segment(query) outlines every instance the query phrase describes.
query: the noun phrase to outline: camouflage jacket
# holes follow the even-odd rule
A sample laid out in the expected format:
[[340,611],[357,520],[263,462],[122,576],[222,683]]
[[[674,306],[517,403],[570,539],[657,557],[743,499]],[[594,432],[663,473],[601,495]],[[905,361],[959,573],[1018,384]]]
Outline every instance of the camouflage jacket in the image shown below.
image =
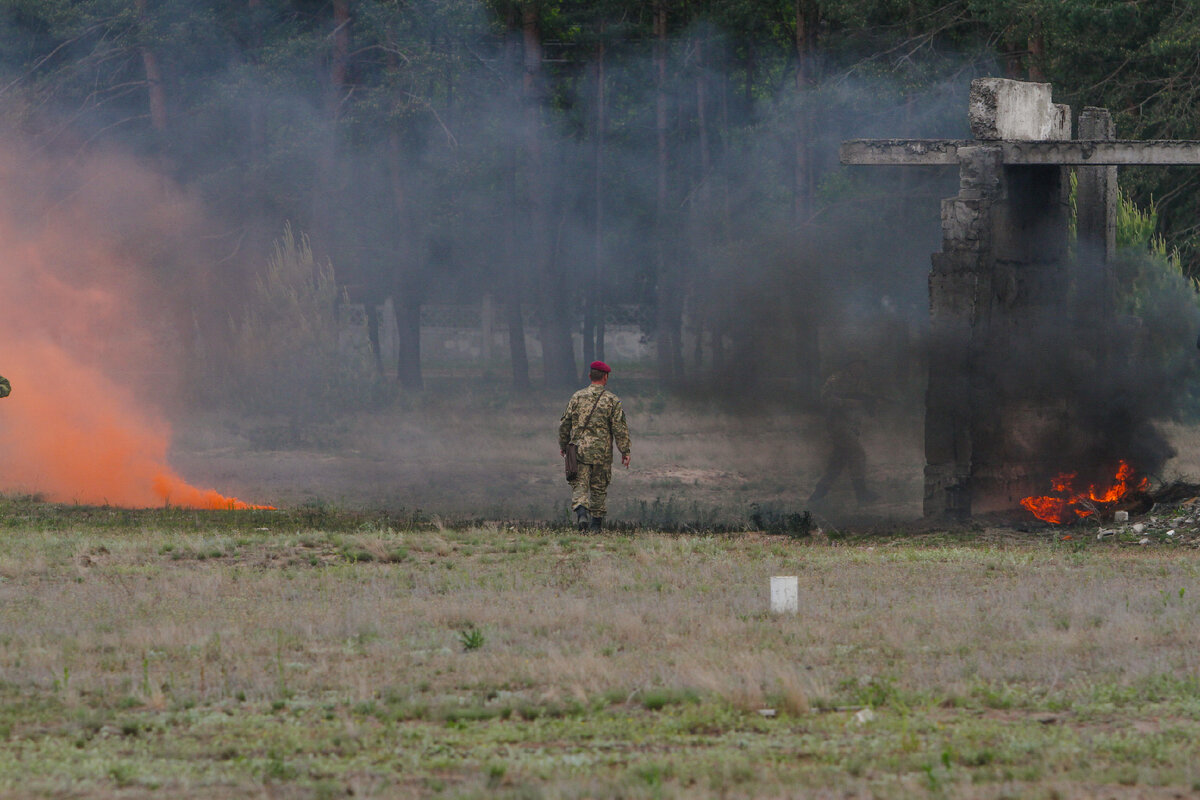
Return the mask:
[[[575,442],[578,447],[579,462],[591,464],[611,464],[613,440],[622,454],[629,454],[631,449],[630,434],[620,399],[604,387],[596,385],[589,385],[572,396],[561,419],[558,434],[560,450],[565,450],[568,443]],[[594,404],[596,408],[585,429],[583,424]],[[602,395],[597,404],[597,396],[603,391]]]
[[7,397],[11,392],[11,385],[9,381],[1,375],[0,378],[0,398]]

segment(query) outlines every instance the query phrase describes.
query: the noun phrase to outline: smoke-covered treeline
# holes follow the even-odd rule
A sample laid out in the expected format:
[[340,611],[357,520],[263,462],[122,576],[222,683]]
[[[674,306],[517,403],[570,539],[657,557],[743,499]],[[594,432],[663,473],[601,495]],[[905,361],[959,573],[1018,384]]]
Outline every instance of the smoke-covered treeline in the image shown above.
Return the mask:
[[[922,316],[928,253],[937,248],[937,204],[954,176],[876,170],[868,177],[836,168],[836,144],[849,136],[962,135],[968,79],[984,73],[1055,81],[1059,101],[1113,105],[1123,136],[1178,136],[1195,134],[1194,65],[1183,57],[1200,28],[1178,5],[1032,0],[884,3],[877,0],[597,1],[411,0],[3,0],[0,32],[4,56],[0,110],[10,130],[66,164],[107,148],[131,152],[211,209],[186,259],[165,253],[155,266],[174,291],[185,336],[201,336],[208,354],[220,349],[236,304],[287,223],[309,236],[318,261],[329,259],[345,292],[371,309],[390,296],[401,340],[396,372],[405,386],[421,386],[420,305],[494,298],[512,332],[535,319],[543,349],[543,363],[531,365],[523,335],[510,336],[512,381],[522,388],[539,372],[550,385],[573,383],[580,373],[570,336],[583,330],[583,361],[604,356],[605,308],[637,305],[664,380],[711,374],[746,388],[770,373],[792,376],[797,389],[812,388],[830,339],[861,347],[871,335],[894,344],[893,328],[859,321]],[[1196,230],[1183,221],[1195,204],[1195,174],[1161,189],[1168,176],[1145,173],[1131,187],[1156,199],[1168,232],[1187,254]],[[701,343],[684,348],[685,317]]]

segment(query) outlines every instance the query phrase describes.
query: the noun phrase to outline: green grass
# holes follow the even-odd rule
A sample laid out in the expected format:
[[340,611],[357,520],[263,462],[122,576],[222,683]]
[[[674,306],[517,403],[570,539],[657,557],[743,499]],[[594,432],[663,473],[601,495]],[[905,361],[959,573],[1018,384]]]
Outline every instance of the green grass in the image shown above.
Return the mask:
[[[755,535],[577,534],[569,529],[502,525],[443,527],[418,518],[307,509],[284,512],[127,511],[62,507],[9,498],[0,508],[0,795],[7,797],[261,796],[636,797],[795,796],[827,790],[885,797],[1124,796],[1200,791],[1200,660],[1195,647],[1197,550],[1179,546],[1129,547],[1111,540],[1068,547],[1056,537],[950,531],[905,538],[882,533],[828,540]],[[768,577],[799,575],[801,614],[777,618],[767,611]]]

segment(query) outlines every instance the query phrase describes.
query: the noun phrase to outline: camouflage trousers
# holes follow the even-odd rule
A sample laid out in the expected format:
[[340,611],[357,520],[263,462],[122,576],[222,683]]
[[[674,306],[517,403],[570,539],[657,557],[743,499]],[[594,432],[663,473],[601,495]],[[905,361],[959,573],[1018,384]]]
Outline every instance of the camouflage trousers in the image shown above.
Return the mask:
[[584,505],[593,517],[604,517],[606,513],[606,499],[607,491],[611,478],[611,464],[588,464],[580,462],[578,466],[578,473],[575,480],[571,483],[572,489],[571,509]]

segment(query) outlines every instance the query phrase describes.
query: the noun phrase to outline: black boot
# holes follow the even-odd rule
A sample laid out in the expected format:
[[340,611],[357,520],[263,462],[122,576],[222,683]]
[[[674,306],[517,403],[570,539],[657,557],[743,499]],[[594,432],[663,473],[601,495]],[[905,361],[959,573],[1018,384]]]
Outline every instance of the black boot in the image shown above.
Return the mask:
[[574,508],[578,530],[585,530],[588,528],[590,515],[588,509],[583,505],[579,505]]
[[591,529],[593,532],[602,530],[603,524],[603,517],[595,516],[591,516]]

